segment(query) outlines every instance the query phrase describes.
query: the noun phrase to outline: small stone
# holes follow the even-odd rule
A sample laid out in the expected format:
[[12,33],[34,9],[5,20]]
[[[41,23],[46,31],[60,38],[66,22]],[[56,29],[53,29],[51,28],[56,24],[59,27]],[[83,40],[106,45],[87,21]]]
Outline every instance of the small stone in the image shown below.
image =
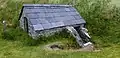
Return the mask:
[[88,45],[84,47],[80,50],[83,51],[94,51],[94,46],[92,45]]

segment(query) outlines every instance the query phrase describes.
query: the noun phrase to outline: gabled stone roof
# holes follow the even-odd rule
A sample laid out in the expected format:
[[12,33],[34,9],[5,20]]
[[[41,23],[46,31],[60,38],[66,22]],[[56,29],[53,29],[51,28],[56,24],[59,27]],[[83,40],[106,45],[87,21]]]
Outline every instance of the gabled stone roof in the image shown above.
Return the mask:
[[82,17],[80,15],[75,8],[70,5],[60,5],[46,4],[25,4],[24,3],[23,8],[21,12],[24,12],[25,15],[31,23],[32,26],[33,24],[34,30],[41,30],[54,28],[59,27],[69,26],[74,25],[85,23],[86,23]]

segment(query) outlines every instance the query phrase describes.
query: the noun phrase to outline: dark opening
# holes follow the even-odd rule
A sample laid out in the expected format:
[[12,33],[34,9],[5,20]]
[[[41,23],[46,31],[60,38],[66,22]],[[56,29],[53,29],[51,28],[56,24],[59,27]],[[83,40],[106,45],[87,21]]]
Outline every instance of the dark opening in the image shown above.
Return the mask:
[[50,48],[54,49],[57,48],[63,50],[63,47],[59,45],[53,44],[55,45],[51,45]]
[[86,35],[81,31],[80,26],[77,27],[74,27],[77,31],[78,32],[80,37],[81,37],[84,43],[90,42],[89,41]]
[[29,29],[28,31],[28,20],[25,16],[24,19],[24,29],[28,34]]

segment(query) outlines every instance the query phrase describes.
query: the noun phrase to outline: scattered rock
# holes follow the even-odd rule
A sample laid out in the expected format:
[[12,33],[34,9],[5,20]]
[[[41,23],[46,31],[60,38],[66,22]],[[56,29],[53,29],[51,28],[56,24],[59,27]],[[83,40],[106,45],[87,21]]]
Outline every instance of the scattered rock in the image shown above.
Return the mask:
[[80,51],[94,51],[95,49],[93,45],[91,44],[92,45],[88,45],[80,49]]

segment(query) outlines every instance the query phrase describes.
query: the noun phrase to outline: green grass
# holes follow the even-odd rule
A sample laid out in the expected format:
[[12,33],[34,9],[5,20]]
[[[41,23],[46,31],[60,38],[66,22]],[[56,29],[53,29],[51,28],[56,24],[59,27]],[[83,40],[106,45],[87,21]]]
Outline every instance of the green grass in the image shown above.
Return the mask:
[[[13,29],[10,34],[15,37],[13,38],[18,40],[6,40],[1,38],[1,34],[0,37],[0,58],[120,58],[120,44],[119,46],[120,38],[120,29],[119,25],[120,25],[118,17],[120,19],[119,14],[114,17],[106,18],[110,14],[111,14],[111,9],[110,12],[106,10],[107,14],[105,12],[105,18],[104,16],[102,17],[96,16],[99,15],[103,15],[101,10],[99,10],[99,9],[94,12],[93,11],[94,9],[90,9],[86,8],[84,10],[84,5],[88,5],[87,4],[83,2],[81,2],[85,4],[80,7],[79,5],[76,7],[77,9],[85,19],[88,23],[87,27],[89,30],[92,37],[92,39],[95,43],[95,46],[101,50],[100,52],[78,52],[62,51],[47,51],[43,50],[43,46],[48,43],[41,44],[34,46],[28,46],[23,44],[24,40],[22,39],[28,39],[28,37],[24,37],[27,35],[22,31],[22,32],[17,29]],[[2,17],[11,23],[16,23],[16,21],[13,21],[18,19],[18,13],[21,8],[22,3],[20,2],[17,4],[19,5],[17,11],[15,7],[16,4],[11,2],[12,3],[7,3],[6,5],[3,3],[0,2],[2,4],[5,6],[8,5],[8,8],[3,9],[1,10],[0,8],[0,21],[4,20],[2,18]],[[119,5],[120,1],[118,0],[112,0],[112,3],[117,5],[118,7]],[[28,0],[24,0],[24,2],[32,3],[33,1]],[[2,27],[2,26],[0,23],[0,30]],[[51,37],[51,39],[55,38],[56,37]],[[104,19],[108,19],[106,20],[104,22]],[[63,38],[64,37],[59,37],[59,38]],[[33,43],[37,42],[39,41],[36,41]],[[91,10],[92,10],[92,12],[90,12]],[[17,13],[15,12],[16,10],[17,12]],[[114,12],[112,14],[114,14],[115,10]],[[23,42],[20,41],[23,40]],[[15,0],[10,0],[13,1]],[[101,18],[103,19],[98,19]],[[11,27],[14,28],[16,27]],[[7,1],[9,0],[5,0]],[[92,19],[91,17],[92,15]],[[93,31],[94,29],[94,33]],[[62,35],[64,36],[64,34]],[[58,39],[58,37],[56,38]],[[57,41],[56,39],[55,41]],[[0,0],[1,1],[3,0]],[[87,13],[88,12],[90,13]],[[99,13],[101,14],[98,14]],[[3,16],[4,14],[4,17]],[[0,31],[1,33],[1,30]]]
[[119,58],[120,56],[120,48],[119,50],[120,46],[114,45],[110,47],[102,48],[100,52],[73,52],[59,51],[45,51],[41,49],[43,48],[42,45],[36,46],[30,46],[32,47],[26,46],[22,46],[20,42],[18,41],[19,42],[15,41],[15,42],[10,41],[0,40],[0,45],[1,43],[0,48],[1,46],[0,51],[0,58],[80,58],[78,57],[83,58]]
[[112,0],[112,3],[118,5],[116,6],[120,7],[120,0]]

